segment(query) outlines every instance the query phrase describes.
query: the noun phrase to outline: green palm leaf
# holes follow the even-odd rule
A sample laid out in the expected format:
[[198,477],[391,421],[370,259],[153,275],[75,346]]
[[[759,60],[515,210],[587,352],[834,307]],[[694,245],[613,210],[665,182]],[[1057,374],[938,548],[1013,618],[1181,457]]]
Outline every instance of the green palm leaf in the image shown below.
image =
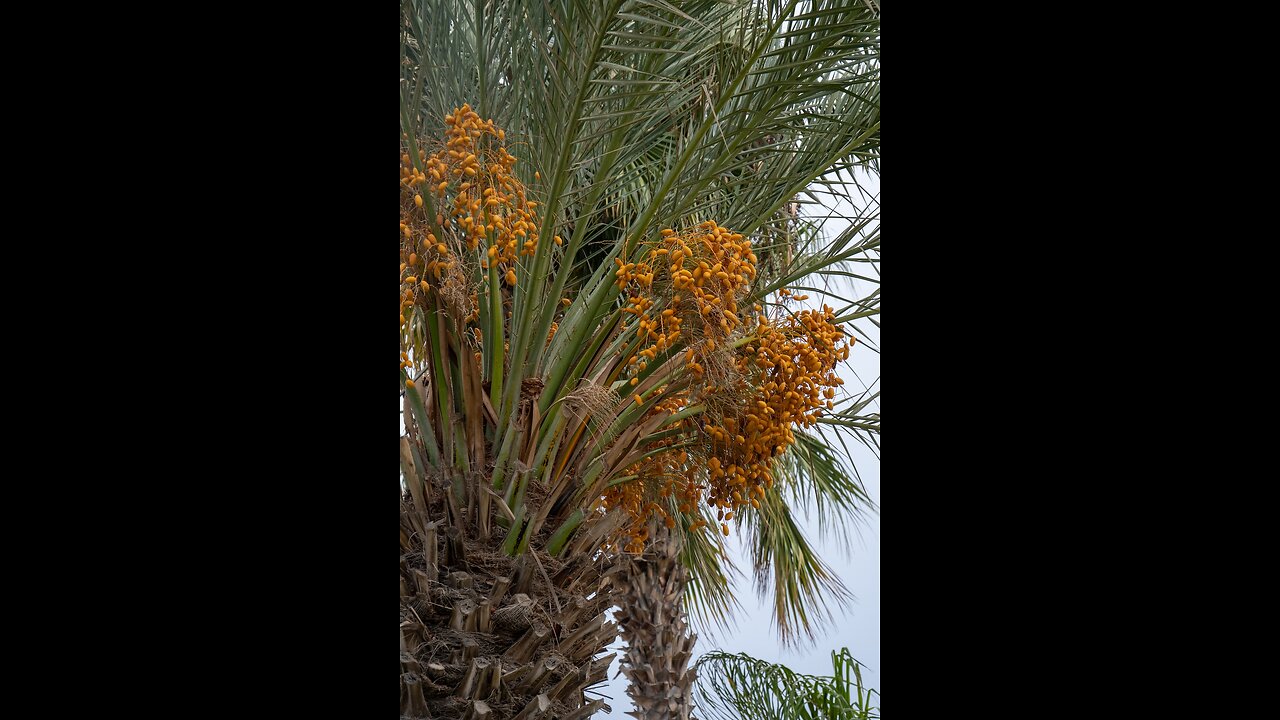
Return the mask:
[[730,654],[717,651],[702,655],[696,666],[698,677],[694,692],[698,709],[706,720],[871,720],[879,717],[879,692],[864,688],[859,664],[844,647],[839,653],[832,652],[833,672],[832,676],[814,676],[797,673],[782,665],[766,662],[744,654]]

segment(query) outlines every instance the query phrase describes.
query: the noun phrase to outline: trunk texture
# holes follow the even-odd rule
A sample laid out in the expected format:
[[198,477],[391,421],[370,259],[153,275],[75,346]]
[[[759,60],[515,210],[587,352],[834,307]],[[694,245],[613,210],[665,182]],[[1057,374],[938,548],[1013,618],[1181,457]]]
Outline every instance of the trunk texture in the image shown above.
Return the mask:
[[[456,496],[452,480],[416,481],[414,471],[405,478],[410,487],[402,494],[400,512],[400,708],[401,718],[485,718],[490,720],[584,718],[607,705],[586,695],[586,690],[605,681],[612,654],[601,656],[618,632],[605,613],[613,604],[613,587],[595,552],[568,550],[563,558],[552,558],[540,549],[547,538],[537,537],[519,558],[508,557],[499,549],[504,533],[499,527],[481,539],[478,504]],[[486,478],[478,476],[456,486],[466,495],[481,490]]]
[[621,606],[617,616],[622,626],[622,635],[628,646],[622,660],[622,670],[631,681],[628,690],[636,709],[631,714],[640,720],[691,720],[691,692],[696,672],[688,667],[697,634],[689,633],[683,602],[688,573],[678,557],[679,548],[673,536],[666,532],[653,534],[656,542],[639,557],[626,556],[622,561],[624,569],[618,590]]

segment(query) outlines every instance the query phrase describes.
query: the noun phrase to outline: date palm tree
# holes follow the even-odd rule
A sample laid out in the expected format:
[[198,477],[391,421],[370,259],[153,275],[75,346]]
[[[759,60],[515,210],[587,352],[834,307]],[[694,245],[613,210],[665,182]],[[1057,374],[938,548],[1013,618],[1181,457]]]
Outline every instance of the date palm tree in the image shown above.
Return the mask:
[[[790,516],[797,498],[825,504],[832,519],[868,506],[859,484],[842,474],[820,429],[844,428],[873,443],[880,421],[865,412],[875,396],[848,396],[835,372],[859,323],[878,315],[878,291],[835,307],[804,307],[806,288],[849,274],[875,281],[879,256],[878,206],[832,237],[801,207],[817,193],[843,191],[842,171],[879,166],[878,8],[850,2],[596,0],[404,1],[401,7],[401,378],[405,430],[401,440],[401,715],[410,717],[585,718],[605,704],[588,696],[610,664],[601,654],[618,632],[606,611],[617,603],[638,638],[644,619],[669,618],[655,644],[632,643],[626,666],[642,695],[657,656],[673,648],[687,660],[683,596],[697,617],[722,617],[733,605],[723,539],[733,522],[749,534],[758,579],[771,571],[784,639],[810,629],[842,589],[809,548]],[[677,662],[660,681],[683,690],[645,718],[687,715],[690,677]]]

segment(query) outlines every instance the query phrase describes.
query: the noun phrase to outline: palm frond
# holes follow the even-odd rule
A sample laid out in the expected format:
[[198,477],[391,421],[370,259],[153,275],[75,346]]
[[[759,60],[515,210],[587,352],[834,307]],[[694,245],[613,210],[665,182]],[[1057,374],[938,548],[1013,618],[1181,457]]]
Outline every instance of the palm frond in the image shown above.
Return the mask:
[[833,672],[832,676],[814,676],[797,673],[782,665],[771,663],[743,654],[731,654],[715,651],[703,655],[696,665],[697,677],[694,694],[700,715],[709,720],[872,720],[880,717],[878,705],[879,692],[864,687],[859,664],[844,647],[839,653],[832,652]]
[[[717,632],[728,631],[736,610],[741,610],[741,603],[733,592],[734,584],[741,574],[726,552],[724,540],[720,534],[713,532],[690,531],[688,521],[681,523],[683,530],[681,560],[690,571],[689,584],[685,597],[687,610],[697,625],[704,633],[715,636]],[[704,504],[700,511],[706,523],[713,527],[714,515]]]
[[844,462],[833,448],[830,440],[816,433],[801,431],[796,433],[797,443],[780,457],[775,468],[775,474],[790,506],[804,509],[806,517],[816,517],[820,537],[825,540],[838,540],[849,551],[851,536],[869,514],[878,512],[878,507],[868,494],[855,465]]
[[777,483],[760,500],[758,509],[746,510],[739,515],[738,525],[749,548],[756,592],[763,597],[773,597],[773,623],[784,645],[798,645],[803,637],[811,641],[815,639],[816,631],[833,621],[833,607],[842,607],[853,598],[842,581],[820,557],[806,536]]

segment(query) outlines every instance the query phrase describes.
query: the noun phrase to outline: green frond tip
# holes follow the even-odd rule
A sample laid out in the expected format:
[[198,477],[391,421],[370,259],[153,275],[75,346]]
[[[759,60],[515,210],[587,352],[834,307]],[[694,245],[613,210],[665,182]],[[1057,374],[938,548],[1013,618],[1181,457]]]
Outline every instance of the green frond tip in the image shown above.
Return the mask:
[[750,548],[756,590],[761,597],[773,597],[774,623],[784,645],[797,646],[804,640],[815,642],[819,630],[833,622],[832,607],[845,607],[852,597],[842,581],[820,557],[805,535],[792,510],[776,483],[762,497],[759,509],[742,512],[739,527],[746,530],[744,540]]
[[852,537],[869,516],[879,512],[878,506],[871,498],[850,456],[841,457],[830,439],[823,435],[801,430],[795,433],[796,443],[781,456],[775,466],[774,473],[791,507],[804,509],[806,518],[816,517],[820,539],[833,539],[840,543],[847,555],[850,550]]
[[582,523],[586,516],[580,507],[555,531],[548,542],[546,550],[552,557],[558,557],[563,551],[571,535]]

